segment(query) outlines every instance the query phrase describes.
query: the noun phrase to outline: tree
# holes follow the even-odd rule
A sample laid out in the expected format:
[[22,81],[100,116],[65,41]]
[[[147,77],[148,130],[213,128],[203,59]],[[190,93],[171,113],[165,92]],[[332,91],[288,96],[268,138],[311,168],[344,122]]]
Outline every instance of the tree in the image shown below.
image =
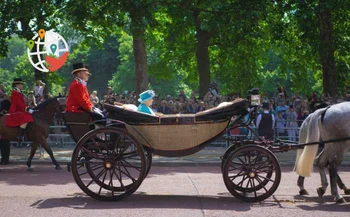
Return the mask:
[[337,92],[336,90],[337,84],[337,75],[334,54],[334,42],[333,35],[332,14],[331,16],[332,9],[327,1],[323,0],[319,0],[319,18],[320,26],[320,50],[321,61],[323,72],[323,81],[324,93],[331,96],[335,96]]
[[65,65],[60,69],[56,72],[65,80],[65,86],[69,86],[71,82],[72,78],[71,73],[73,63],[83,62],[87,65],[89,70],[92,74],[89,80],[88,85],[88,89],[93,90],[97,90],[100,95],[103,91],[107,89],[107,81],[111,79],[114,72],[117,70],[120,63],[118,50],[119,44],[118,40],[119,36],[111,35],[101,44],[92,43],[88,44],[84,38],[79,38],[76,46],[69,47],[71,52],[69,56]]
[[131,91],[136,90],[136,84],[135,79],[136,81],[136,76],[134,70],[134,65],[133,46],[133,41],[132,36],[131,36],[124,32],[121,32],[120,34],[119,40],[118,40],[120,44],[119,49],[119,54],[120,64],[118,67],[111,80],[109,80],[108,84],[112,87],[113,91],[118,93],[122,93],[126,90]]
[[[262,45],[260,38],[263,34],[256,34],[259,29],[259,23],[264,17],[266,13],[265,8],[265,1],[231,1],[225,2],[217,0],[215,1],[178,1],[174,0],[164,11],[169,15],[168,21],[163,23],[166,26],[161,28],[157,27],[161,32],[165,30],[163,39],[159,40],[169,48],[164,50],[163,61],[175,61],[180,66],[182,66],[182,70],[187,72],[187,80],[194,82],[199,81],[199,93],[202,97],[207,91],[209,84],[213,79],[222,81],[220,86],[224,89],[226,93],[233,91],[245,92],[248,88],[246,84],[231,85],[226,81],[231,80],[235,80],[239,77],[248,81],[255,78],[257,73],[257,67],[259,67],[257,56],[261,54],[265,47],[254,47],[254,45]],[[193,72],[192,57],[195,56],[195,67]],[[241,51],[245,52],[237,55],[235,54]],[[247,67],[242,69],[243,66]]]
[[[0,76],[0,83],[4,85],[9,95],[12,88],[12,82],[14,78],[21,77],[25,84],[23,90],[25,94],[32,90],[34,85],[34,73],[30,70],[32,67],[28,60],[26,48],[26,40],[20,38],[14,35],[8,42],[8,57],[2,59],[0,63],[0,69],[1,67]],[[56,96],[61,92],[61,85],[64,79],[56,73],[49,73],[47,76],[47,85],[49,85],[49,94]]]
[[[316,68],[313,70],[316,74],[318,70],[322,70],[323,92],[333,97],[340,93],[345,84],[346,79],[339,79],[340,77],[344,78],[348,70],[349,69],[344,68],[344,61],[346,56],[349,55],[347,46],[345,44],[346,37],[349,37],[349,32],[344,30],[349,24],[349,20],[348,15],[350,11],[350,3],[347,1],[342,1],[336,0],[332,1],[316,0],[311,1],[291,1],[287,3],[276,2],[281,8],[280,13],[286,18],[283,20],[297,21],[297,31],[294,36],[298,38],[302,47],[304,53],[307,49],[310,56],[311,56],[312,62],[316,62]],[[303,57],[299,56],[296,60],[307,63]],[[288,48],[293,48],[294,44],[288,44]],[[287,32],[283,32],[282,35],[286,36]],[[337,65],[342,67],[337,69]]]
[[[0,29],[5,30],[0,32],[0,56],[6,56],[8,51],[8,39],[15,35],[28,40],[32,38],[35,32],[36,32],[40,29],[52,29],[56,28],[60,20],[55,18],[53,15],[62,7],[64,2],[63,0],[41,1],[40,4],[34,0],[19,1],[5,0],[0,4],[0,20],[3,22],[0,22]],[[46,80],[46,76],[47,74],[35,69],[34,68],[35,75],[35,79]],[[44,92],[47,92],[47,88],[45,88]]]
[[157,8],[157,1],[147,0],[133,0],[117,2],[109,2],[101,0],[96,1],[92,0],[77,1],[69,1],[67,5],[69,9],[67,14],[68,20],[72,20],[72,25],[82,32],[86,33],[91,38],[99,38],[103,40],[105,39],[107,35],[114,33],[118,27],[126,27],[126,29],[133,37],[133,50],[135,65],[136,91],[140,92],[147,89],[148,81],[147,66],[146,45],[144,40],[146,28],[153,20],[153,16],[154,12]]

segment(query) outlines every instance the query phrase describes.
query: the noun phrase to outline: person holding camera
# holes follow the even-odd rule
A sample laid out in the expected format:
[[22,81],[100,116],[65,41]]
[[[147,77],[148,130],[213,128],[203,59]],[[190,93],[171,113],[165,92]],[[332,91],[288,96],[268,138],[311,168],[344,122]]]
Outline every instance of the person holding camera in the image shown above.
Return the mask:
[[269,103],[265,102],[262,105],[262,107],[263,111],[257,116],[256,121],[256,128],[257,126],[259,136],[263,137],[268,140],[273,140],[274,136],[274,133],[275,119],[274,115],[269,112]]
[[40,103],[39,102],[43,97],[43,92],[46,85],[45,83],[40,80],[36,80],[36,83],[33,89],[34,94],[36,101],[36,103]]
[[287,93],[284,87],[280,86],[279,85],[276,89],[275,96],[275,102],[278,104],[280,104],[281,101],[286,101],[287,99]]
[[290,107],[285,104],[285,101],[281,101],[277,107],[276,106],[275,112],[279,113],[277,112],[281,111],[282,112],[283,118],[287,119],[286,118],[286,112],[288,109]]
[[281,139],[285,139],[287,136],[286,130],[285,129],[286,125],[286,121],[283,117],[283,115],[281,111],[280,110],[277,114],[276,119],[276,135]]

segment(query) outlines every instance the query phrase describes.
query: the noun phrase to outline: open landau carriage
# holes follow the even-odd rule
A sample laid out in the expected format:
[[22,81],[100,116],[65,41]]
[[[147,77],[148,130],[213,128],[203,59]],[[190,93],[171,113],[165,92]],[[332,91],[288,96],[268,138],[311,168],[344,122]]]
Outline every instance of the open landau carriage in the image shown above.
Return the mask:
[[[248,100],[238,99],[232,102],[223,103],[217,107],[195,114],[166,115],[158,117],[126,109],[122,106],[104,105],[108,113],[106,120],[90,123],[88,113],[64,113],[63,117],[72,137],[77,143],[72,156],[72,160],[69,166],[78,185],[84,192],[95,199],[113,201],[122,199],[134,193],[146,177],[151,167],[153,153],[158,155],[170,157],[186,156],[197,152],[202,149],[213,140],[224,134],[227,129],[244,126],[248,128],[251,118],[257,110],[255,105],[261,104],[258,99],[256,103],[253,94]],[[222,157],[222,171],[224,183],[231,194],[241,200],[249,202],[261,201],[271,196],[279,185],[281,174],[279,163],[272,151],[268,142],[260,138],[260,143],[253,139],[249,139],[248,134],[244,139],[236,140],[230,140],[231,145]]]

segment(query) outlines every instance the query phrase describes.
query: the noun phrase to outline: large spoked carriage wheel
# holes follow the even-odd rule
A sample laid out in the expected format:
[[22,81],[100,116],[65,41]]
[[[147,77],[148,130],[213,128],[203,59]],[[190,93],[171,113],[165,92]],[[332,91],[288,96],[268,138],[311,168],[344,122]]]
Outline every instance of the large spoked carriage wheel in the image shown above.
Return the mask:
[[278,160],[273,153],[266,148],[254,145],[246,145],[235,150],[229,155],[224,163],[223,172],[223,178],[226,186],[230,193],[238,199],[248,202],[255,202],[262,201],[271,196],[277,189],[279,185],[281,177],[281,171]]
[[97,200],[114,201],[120,200],[134,193],[138,188],[145,177],[147,164],[143,148],[134,137],[129,134],[125,130],[111,127],[101,128],[89,132],[80,140],[74,150],[72,158],[72,172],[75,180],[79,187],[87,194]]

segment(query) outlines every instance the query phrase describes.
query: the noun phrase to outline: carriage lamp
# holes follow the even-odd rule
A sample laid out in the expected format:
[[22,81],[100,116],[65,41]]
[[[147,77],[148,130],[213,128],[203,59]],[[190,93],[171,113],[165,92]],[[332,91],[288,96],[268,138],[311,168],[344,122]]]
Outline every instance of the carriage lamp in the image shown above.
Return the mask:
[[251,95],[250,98],[250,105],[253,106],[259,106],[261,102],[261,96],[259,95]]
[[261,102],[261,98],[259,94],[259,89],[257,88],[252,88],[252,89],[248,91],[247,98],[247,99],[249,102],[251,107],[257,107],[259,106]]

